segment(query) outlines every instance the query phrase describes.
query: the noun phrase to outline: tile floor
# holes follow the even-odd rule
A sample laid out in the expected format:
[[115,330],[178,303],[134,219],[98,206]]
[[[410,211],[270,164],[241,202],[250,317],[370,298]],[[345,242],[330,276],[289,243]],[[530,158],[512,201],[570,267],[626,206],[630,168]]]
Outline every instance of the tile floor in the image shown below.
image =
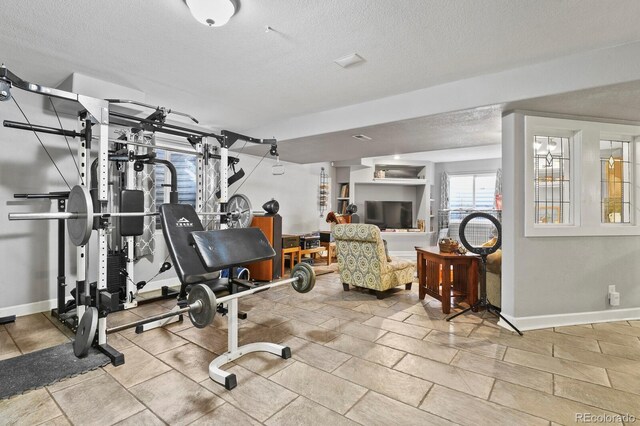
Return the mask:
[[[640,417],[640,321],[585,325],[527,332],[523,338],[497,326],[492,316],[466,315],[451,323],[444,322],[437,300],[418,301],[417,290],[398,289],[382,301],[363,291],[344,292],[337,274],[321,275],[313,292],[301,296],[286,286],[241,299],[241,309],[248,313],[248,320],[241,321],[240,342],[245,343],[261,340],[283,342],[291,347],[293,355],[288,361],[266,354],[250,354],[224,367],[237,375],[239,387],[229,392],[208,378],[207,368],[210,361],[226,348],[226,319],[217,316],[214,324],[202,330],[192,327],[188,321],[137,335],[131,329],[109,337],[109,343],[125,354],[126,363],[119,367],[109,366],[0,402],[0,424],[56,425],[71,424],[145,424],[325,425],[493,424],[516,425],[573,424],[579,414],[606,415],[616,424],[617,414]],[[46,313],[17,318],[16,323],[0,326],[0,360],[66,342],[71,335]],[[170,308],[173,302],[166,300],[109,316],[109,326],[129,321]]]

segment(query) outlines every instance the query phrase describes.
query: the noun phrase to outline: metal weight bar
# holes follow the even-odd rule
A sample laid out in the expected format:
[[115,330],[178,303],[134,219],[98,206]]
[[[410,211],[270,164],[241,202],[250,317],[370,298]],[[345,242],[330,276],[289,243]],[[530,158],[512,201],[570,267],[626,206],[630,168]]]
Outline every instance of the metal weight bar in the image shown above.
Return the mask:
[[189,292],[188,299],[189,304],[185,307],[179,309],[118,326],[106,329],[106,333],[110,334],[149,323],[183,314],[188,313],[193,324],[198,328],[204,328],[212,322],[217,305],[215,293],[207,286],[203,284],[199,284],[192,287]]
[[[191,322],[198,328],[203,328],[212,323],[217,309],[217,305],[272,288],[290,283],[297,292],[306,293],[313,289],[316,279],[315,273],[311,267],[304,263],[300,263],[294,267],[290,278],[285,279],[250,288],[245,291],[230,294],[217,299],[214,292],[207,286],[203,284],[197,284],[190,289],[188,296],[188,306],[179,309],[118,326],[106,329],[106,334],[110,334],[183,314],[188,312]],[[93,342],[95,334],[95,327],[93,323],[97,322],[98,312],[96,308],[90,308],[85,313],[80,322],[74,343],[74,351],[77,356],[81,357],[87,354]]]
[[286,284],[291,283],[294,289],[300,293],[306,293],[313,289],[315,282],[315,273],[311,267],[305,263],[300,263],[295,266],[290,278],[285,279],[252,288],[250,290],[232,294],[218,299],[210,288],[203,284],[196,285],[191,288],[188,295],[188,299],[189,305],[179,309],[107,329],[105,333],[110,334],[149,323],[176,316],[184,313],[188,313],[193,324],[199,328],[204,328],[212,322],[215,314],[217,304],[226,302],[232,299],[250,295],[256,292],[265,290],[269,288]]
[[[68,220],[68,229],[70,240],[75,246],[84,246],[91,238],[93,218],[154,216],[160,214],[155,212],[114,212],[94,213],[92,200],[88,189],[77,184],[70,191],[67,203],[67,212],[27,213],[9,213],[8,220]],[[207,215],[219,215],[228,217],[227,223],[237,225],[233,227],[246,227],[250,226],[253,215],[251,211],[251,205],[247,197],[241,194],[237,194],[229,200],[234,200],[233,206],[236,206],[236,210],[228,212],[222,212],[200,213]]]
[[[183,308],[118,326],[106,329],[106,334],[110,334],[163,319],[183,314],[188,312],[193,325],[199,328],[203,328],[210,324],[213,320],[217,306],[214,292],[207,286],[203,284],[199,284],[192,287],[189,293],[188,298],[189,305]],[[98,310],[94,307],[90,307],[85,312],[79,323],[73,345],[74,347],[74,352],[77,357],[85,357],[94,342],[98,319]]]

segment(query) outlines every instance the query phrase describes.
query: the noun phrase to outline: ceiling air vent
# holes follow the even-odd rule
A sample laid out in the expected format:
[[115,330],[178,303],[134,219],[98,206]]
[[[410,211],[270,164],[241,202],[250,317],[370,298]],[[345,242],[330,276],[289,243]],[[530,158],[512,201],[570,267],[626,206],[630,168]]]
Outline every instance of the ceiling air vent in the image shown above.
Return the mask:
[[352,137],[359,140],[364,141],[370,141],[373,139],[363,134],[359,134],[357,135],[353,135]]
[[334,61],[335,63],[344,68],[363,62],[364,62],[364,58],[355,53],[342,57],[335,60]]

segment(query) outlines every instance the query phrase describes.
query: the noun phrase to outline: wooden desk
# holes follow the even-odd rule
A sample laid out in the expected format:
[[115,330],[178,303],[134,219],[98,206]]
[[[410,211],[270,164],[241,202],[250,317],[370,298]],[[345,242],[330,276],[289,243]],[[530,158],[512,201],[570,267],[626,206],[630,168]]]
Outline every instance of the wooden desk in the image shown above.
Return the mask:
[[296,247],[291,247],[282,249],[282,253],[281,260],[282,264],[281,266],[282,276],[284,276],[285,264],[285,259],[287,255],[290,255],[290,269],[293,269],[294,263],[295,265],[294,256],[298,257],[297,258],[298,264],[301,260],[301,250],[299,246],[294,246]]
[[[423,300],[426,293],[442,302],[442,312],[449,315],[451,306],[451,297],[466,296],[467,302],[471,305],[477,301],[478,294],[478,267],[477,256],[446,253],[440,253],[439,247],[416,247],[419,291],[419,299]],[[450,270],[453,266],[453,280]]]
[[332,260],[336,255],[336,243],[334,242],[320,242],[321,246],[325,248],[327,251],[327,266],[331,265]]

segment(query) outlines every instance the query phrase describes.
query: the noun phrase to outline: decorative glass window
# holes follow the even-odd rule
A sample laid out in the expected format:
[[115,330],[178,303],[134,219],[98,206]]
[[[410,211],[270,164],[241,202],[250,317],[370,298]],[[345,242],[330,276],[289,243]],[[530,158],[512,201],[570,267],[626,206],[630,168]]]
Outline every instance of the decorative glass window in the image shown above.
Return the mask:
[[600,140],[601,203],[601,223],[630,223],[631,209],[630,193],[631,193],[630,171],[631,167],[630,146],[630,141],[620,140]]
[[572,224],[571,168],[571,157],[570,138],[562,137],[535,135],[533,143],[534,155],[534,211],[535,224]]

